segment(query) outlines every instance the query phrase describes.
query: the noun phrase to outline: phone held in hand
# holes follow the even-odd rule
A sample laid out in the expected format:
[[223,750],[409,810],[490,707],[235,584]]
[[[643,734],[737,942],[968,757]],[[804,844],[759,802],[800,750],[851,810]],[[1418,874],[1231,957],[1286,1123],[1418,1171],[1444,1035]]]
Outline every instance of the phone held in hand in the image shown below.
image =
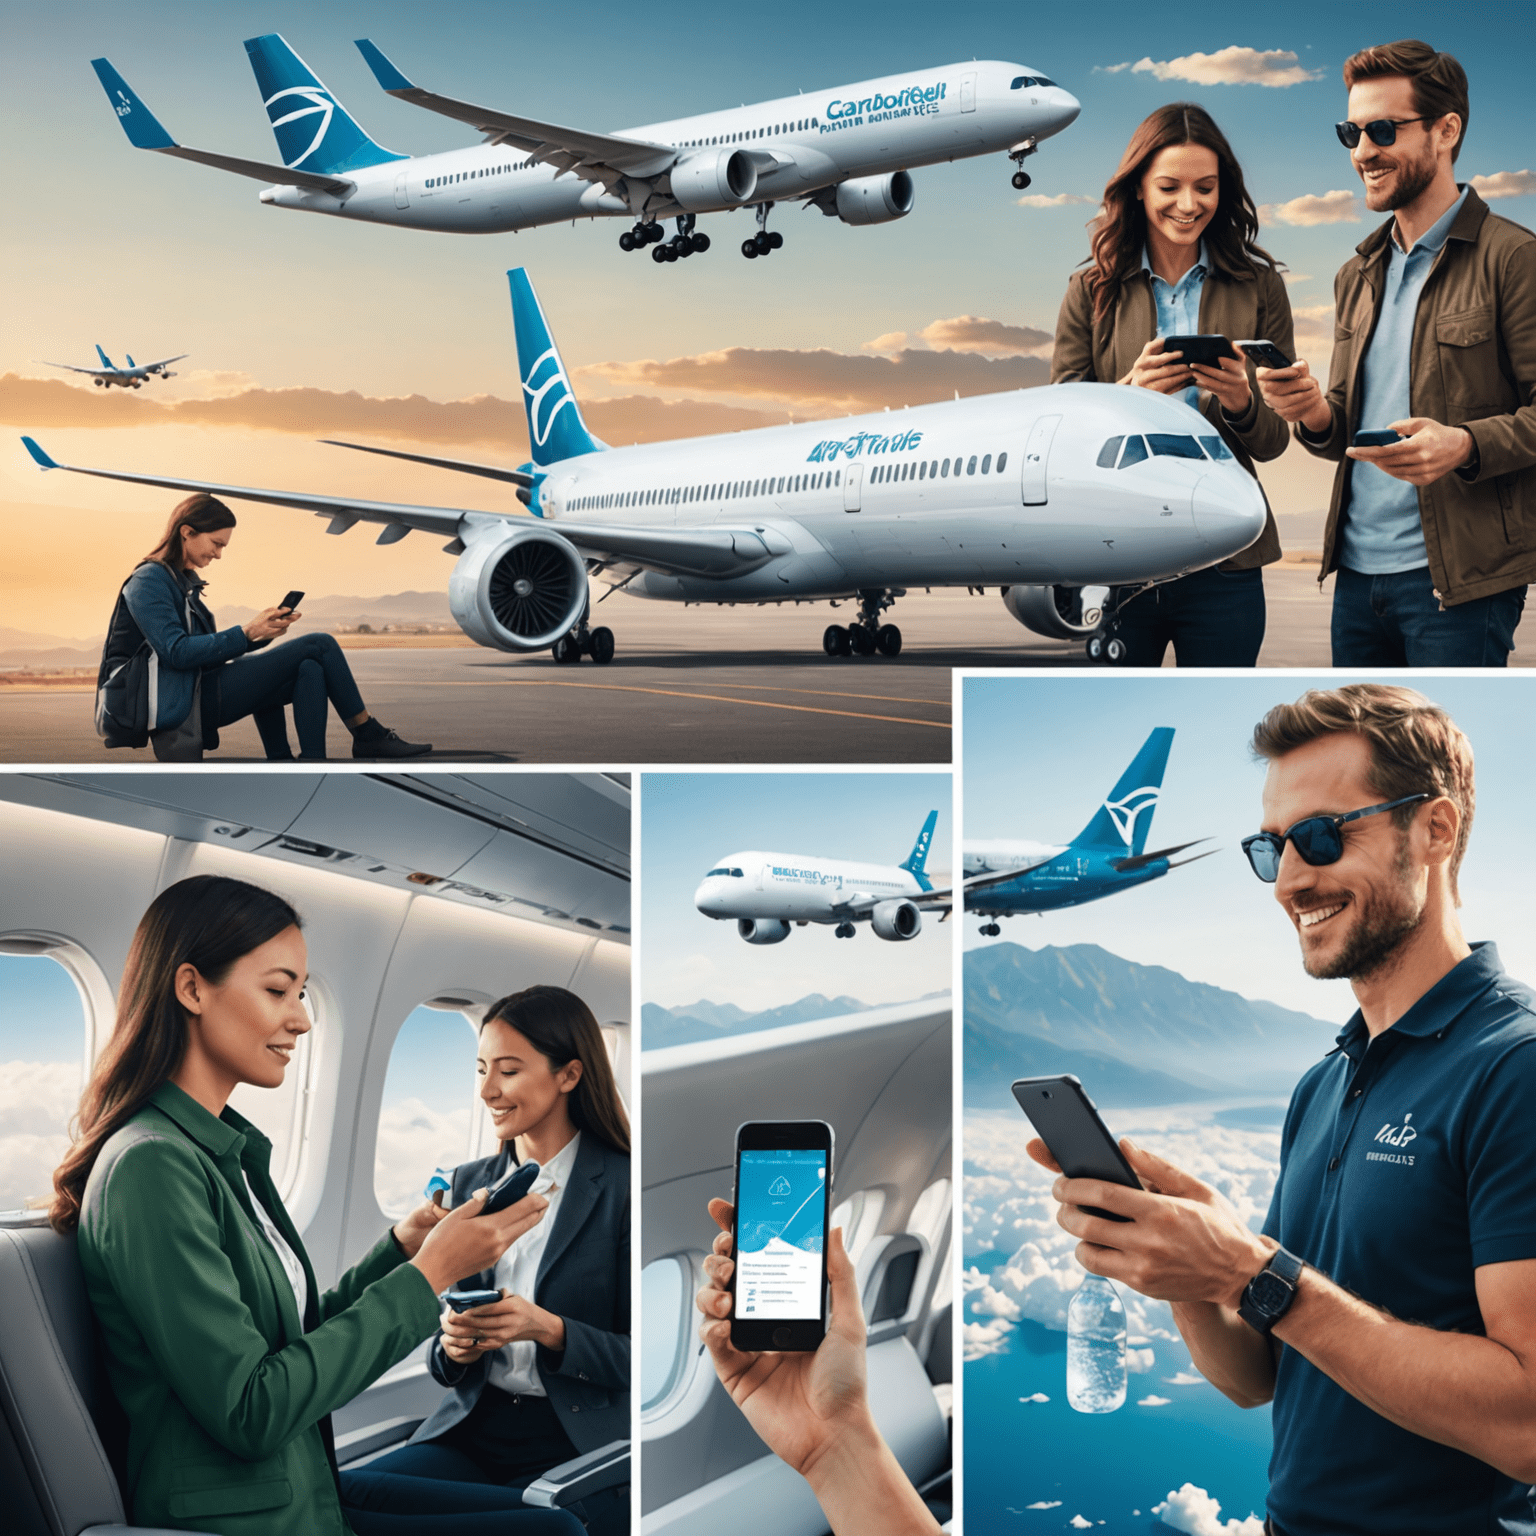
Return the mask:
[[[1015,1099],[1068,1178],[1092,1178],[1137,1189],[1143,1188],[1076,1075],[1066,1075],[1019,1079],[1010,1086]],[[1131,1219],[1097,1207],[1082,1207],[1089,1214],[1123,1222]]]
[[1357,447],[1375,447],[1392,445],[1404,440],[1403,435],[1393,430],[1383,429],[1381,430],[1359,430],[1352,436],[1351,445]]
[[1223,335],[1203,335],[1169,336],[1164,338],[1164,353],[1179,352],[1183,363],[1214,367],[1218,366],[1220,358],[1237,356],[1231,345]]
[[279,607],[290,612],[296,611],[305,594],[302,590],[290,590],[281,601]]
[[827,1315],[826,1249],[832,1178],[833,1131],[823,1121],[759,1121],[742,1124],[737,1131],[735,1161],[731,1342],[738,1351],[814,1352],[825,1335]]
[[460,1313],[467,1310],[491,1304],[502,1299],[500,1289],[452,1289],[444,1293],[443,1299],[452,1310]]
[[1239,340],[1234,344],[1243,354],[1258,365],[1273,369],[1293,367],[1293,360],[1286,358],[1283,352],[1272,341],[1258,339],[1254,340]]
[[513,1204],[527,1194],[538,1175],[541,1166],[535,1161],[529,1160],[512,1169],[489,1188],[480,1216],[495,1214]]

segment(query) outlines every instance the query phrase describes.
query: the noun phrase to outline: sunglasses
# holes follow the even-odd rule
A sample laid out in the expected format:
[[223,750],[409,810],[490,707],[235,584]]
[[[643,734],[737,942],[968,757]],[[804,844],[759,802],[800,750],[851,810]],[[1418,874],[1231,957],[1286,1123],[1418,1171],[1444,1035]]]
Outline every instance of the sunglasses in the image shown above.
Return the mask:
[[1336,862],[1342,857],[1344,844],[1341,828],[1347,823],[1430,798],[1429,793],[1419,793],[1388,802],[1335,816],[1319,815],[1300,820],[1281,834],[1262,832],[1242,839],[1241,845],[1256,876],[1267,884],[1276,882],[1286,840],[1291,841],[1301,859],[1310,866],[1323,866]]
[[1371,121],[1363,126],[1350,121],[1335,123],[1335,130],[1340,142],[1351,151],[1358,145],[1363,132],[1374,144],[1383,148],[1391,145],[1396,141],[1398,127],[1414,122],[1433,122],[1436,118],[1425,116],[1403,119],[1380,119]]

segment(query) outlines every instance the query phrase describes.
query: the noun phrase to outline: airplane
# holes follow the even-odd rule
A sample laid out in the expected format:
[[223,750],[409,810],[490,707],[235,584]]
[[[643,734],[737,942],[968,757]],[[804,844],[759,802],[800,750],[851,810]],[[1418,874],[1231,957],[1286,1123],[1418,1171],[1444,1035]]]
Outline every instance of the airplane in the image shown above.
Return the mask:
[[139,389],[146,378],[157,376],[166,380],[177,376],[168,370],[168,365],[189,355],[183,354],[146,364],[136,364],[131,355],[127,355],[127,368],[116,366],[97,343],[96,350],[102,366],[99,370],[40,360],[43,365],[89,375],[96,386],[118,386]]
[[[376,543],[392,544],[417,529],[446,539],[444,551],[459,558],[449,578],[450,610],[465,633],[484,647],[524,653],[550,649],[556,662],[609,662],[616,646],[611,628],[590,626],[590,575],[636,597],[687,604],[857,600],[859,618],[824,630],[821,647],[828,656],[898,655],[902,631],[882,615],[911,588],[999,586],[1011,614],[1036,632],[1061,638],[1092,633],[1100,617],[1085,601],[1096,586],[1151,584],[1217,563],[1253,543],[1265,524],[1263,493],[1197,411],[1172,397],[1113,384],[1073,383],[940,402],[829,422],[807,422],[611,449],[589,431],[527,272],[508,272],[531,460],[515,469],[344,441],[335,445],[509,483],[532,516],[372,501],[61,464],[28,436],[21,441],[38,467],[311,510],[339,535],[361,522],[383,524]],[[1108,641],[1108,660],[1124,660],[1123,641]]]
[[1081,905],[1151,881],[1217,851],[1213,849],[1176,862],[1172,856],[1209,839],[1203,839],[1150,852],[1144,851],[1174,735],[1174,728],[1155,728],[1082,832],[1067,846],[1016,840],[977,841],[965,845],[963,856],[965,910],[988,916],[979,932],[993,938],[1000,933],[998,918]]
[[909,941],[921,931],[923,910],[940,909],[946,916],[953,905],[950,889],[934,889],[924,870],[937,819],[937,810],[930,812],[907,859],[895,866],[827,859],[821,856],[750,851],[729,854],[706,873],[694,896],[697,910],[715,920],[735,920],[740,938],[753,945],[777,944],[789,936],[790,926],[833,925],[835,938],[853,938],[858,922],[868,921],[875,935],[887,941]]
[[[500,233],[582,218],[625,217],[635,221],[618,239],[625,252],[650,247],[654,262],[670,262],[709,249],[709,237],[695,227],[700,214],[753,207],[759,232],[741,243],[744,257],[767,256],[784,242],[766,221],[776,202],[796,202],[857,227],[905,218],[915,205],[911,168],[1005,150],[1015,163],[1014,187],[1030,185],[1022,162],[1077,118],[1081,106],[1070,93],[1033,69],[994,60],[944,65],[603,134],[555,125],[429,92],[415,85],[367,38],[355,43],[386,94],[464,123],[486,136],[477,146],[416,158],[387,150],[370,138],[279,34],[268,34],[244,42],[284,163],[276,165],[189,148],[173,139],[106,58],[91,61],[132,145],[264,181],[263,204],[371,222],[454,233]],[[675,218],[677,233],[663,245],[665,218]]]
[[[0,1456],[6,1460],[6,1528],[20,1535],[100,1528],[134,1531],[108,1457],[120,1411],[92,1374],[100,1358],[73,1244],[48,1230],[44,1205],[84,1080],[113,1033],[120,978],[139,915],[163,888],[190,875],[222,873],[284,895],[303,916],[311,973],[305,999],[314,1027],[300,1038],[280,1089],[236,1088],[231,1103],[273,1141],[272,1176],[310,1255],[320,1287],[330,1287],[422,1193],[435,1170],[496,1151],[494,1131],[476,1093],[476,1026],[490,1002],[536,983],[568,987],[594,1010],[622,1097],[631,1104],[630,780],[621,774],[200,774],[107,771],[0,775],[0,830],[9,876],[0,890],[0,1032],[11,1020],[0,1109],[0,1304],[16,1325],[0,1339]],[[442,1399],[421,1345],[333,1413],[336,1461],[345,1470],[402,1443]],[[548,1472],[524,1503],[568,1504],[586,1473],[615,1488],[629,1483],[628,1439],[610,1443],[603,1467]]]

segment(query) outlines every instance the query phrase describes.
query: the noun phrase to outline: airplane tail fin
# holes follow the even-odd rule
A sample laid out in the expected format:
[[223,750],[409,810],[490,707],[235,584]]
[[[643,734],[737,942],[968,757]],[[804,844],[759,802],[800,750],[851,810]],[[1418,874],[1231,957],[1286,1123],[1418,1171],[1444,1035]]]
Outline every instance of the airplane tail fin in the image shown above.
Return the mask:
[[126,359],[128,367],[131,369],[137,366],[131,354],[126,354]]
[[1106,848],[1140,855],[1145,848],[1174,734],[1174,728],[1155,728],[1089,823],[1074,841],[1074,846]]
[[103,368],[110,369],[116,367],[98,343],[95,348]]
[[900,867],[911,873],[923,890],[932,890],[932,885],[925,872],[925,863],[936,825],[937,810],[929,812],[910,854]]
[[379,145],[366,134],[279,34],[267,34],[244,42],[284,163],[288,168],[333,175],[406,158]]
[[540,468],[607,447],[590,433],[584,421],[561,358],[536,295],[524,268],[508,271],[520,374],[526,409],[531,458]]

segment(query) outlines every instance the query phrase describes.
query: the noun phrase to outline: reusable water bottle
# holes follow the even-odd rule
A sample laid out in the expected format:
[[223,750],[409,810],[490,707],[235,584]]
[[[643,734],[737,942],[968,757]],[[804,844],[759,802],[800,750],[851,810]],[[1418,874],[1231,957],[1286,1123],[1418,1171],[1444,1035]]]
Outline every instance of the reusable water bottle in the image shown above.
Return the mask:
[[1126,1321],[1124,1307],[1113,1284],[1102,1276],[1088,1275],[1068,1307],[1066,1388],[1069,1404],[1074,1410],[1085,1413],[1110,1413],[1121,1407],[1127,1398]]

